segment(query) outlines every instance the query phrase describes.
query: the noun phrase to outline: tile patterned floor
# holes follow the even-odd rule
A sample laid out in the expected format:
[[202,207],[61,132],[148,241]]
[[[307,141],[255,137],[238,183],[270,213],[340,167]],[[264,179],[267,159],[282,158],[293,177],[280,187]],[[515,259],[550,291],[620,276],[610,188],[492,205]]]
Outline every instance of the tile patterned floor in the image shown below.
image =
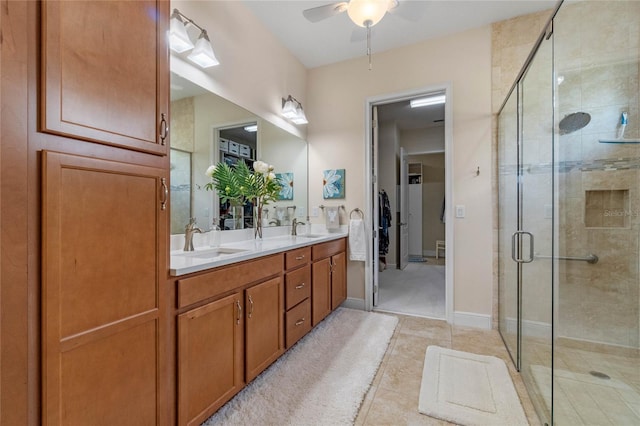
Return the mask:
[[400,320],[375,378],[364,400],[355,423],[355,425],[447,425],[452,424],[418,413],[418,402],[424,358],[427,346],[433,345],[485,355],[491,355],[503,359],[507,365],[526,414],[532,426],[540,426],[539,422],[520,376],[515,370],[503,343],[497,331],[482,330],[449,325],[444,321],[409,316],[397,315]]

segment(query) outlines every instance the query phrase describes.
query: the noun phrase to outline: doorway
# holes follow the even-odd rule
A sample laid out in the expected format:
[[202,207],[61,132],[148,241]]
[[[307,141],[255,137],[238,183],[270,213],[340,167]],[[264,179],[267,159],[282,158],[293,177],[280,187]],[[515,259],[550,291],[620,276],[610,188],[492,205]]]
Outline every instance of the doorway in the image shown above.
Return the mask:
[[367,103],[367,120],[369,124],[367,170],[370,205],[373,213],[370,222],[372,241],[369,261],[366,266],[365,303],[368,309],[450,320],[452,313],[453,276],[452,259],[452,224],[447,218],[452,211],[446,207],[450,203],[451,181],[451,119],[450,84],[412,92],[369,99]]

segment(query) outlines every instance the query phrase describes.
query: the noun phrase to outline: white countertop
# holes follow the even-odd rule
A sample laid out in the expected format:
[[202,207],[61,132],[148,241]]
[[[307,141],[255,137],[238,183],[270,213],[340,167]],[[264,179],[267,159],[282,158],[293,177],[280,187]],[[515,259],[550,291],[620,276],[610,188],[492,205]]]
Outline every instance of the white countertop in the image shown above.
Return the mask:
[[[313,238],[303,235],[296,236],[284,235],[265,238],[261,240],[247,240],[223,244],[216,248],[207,246],[197,247],[195,251],[174,250],[170,252],[170,276],[180,276],[238,262],[320,243],[346,237],[349,233],[342,228],[339,232],[312,234]],[[238,252],[228,253],[217,255],[213,252],[210,257],[207,252],[212,252],[217,249],[231,251],[238,250]]]

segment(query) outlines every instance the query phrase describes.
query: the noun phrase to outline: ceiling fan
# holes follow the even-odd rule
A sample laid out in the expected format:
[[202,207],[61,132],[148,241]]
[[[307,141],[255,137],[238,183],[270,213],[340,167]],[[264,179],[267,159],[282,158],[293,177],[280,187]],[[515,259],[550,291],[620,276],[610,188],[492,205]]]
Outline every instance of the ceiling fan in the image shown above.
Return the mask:
[[399,4],[398,0],[352,0],[348,1],[343,1],[329,4],[304,10],[302,15],[308,20],[315,23],[346,11],[350,19],[357,25],[361,27],[367,28],[375,25],[383,18],[387,11],[395,9]]
[[371,59],[371,27],[378,23],[384,17],[386,13],[395,9],[399,4],[398,0],[348,0],[329,4],[304,10],[303,15],[306,19],[313,23],[335,16],[346,11],[349,17],[356,25],[367,29],[367,54],[369,61],[369,70],[372,70]]

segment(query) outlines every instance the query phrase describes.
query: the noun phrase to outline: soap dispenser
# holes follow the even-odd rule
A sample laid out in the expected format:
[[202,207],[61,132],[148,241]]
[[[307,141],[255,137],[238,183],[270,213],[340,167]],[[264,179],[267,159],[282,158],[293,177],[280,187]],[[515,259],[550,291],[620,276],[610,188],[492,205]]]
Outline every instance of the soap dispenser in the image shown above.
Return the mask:
[[216,218],[214,218],[211,229],[211,247],[216,248],[220,246],[221,244],[221,229]]

